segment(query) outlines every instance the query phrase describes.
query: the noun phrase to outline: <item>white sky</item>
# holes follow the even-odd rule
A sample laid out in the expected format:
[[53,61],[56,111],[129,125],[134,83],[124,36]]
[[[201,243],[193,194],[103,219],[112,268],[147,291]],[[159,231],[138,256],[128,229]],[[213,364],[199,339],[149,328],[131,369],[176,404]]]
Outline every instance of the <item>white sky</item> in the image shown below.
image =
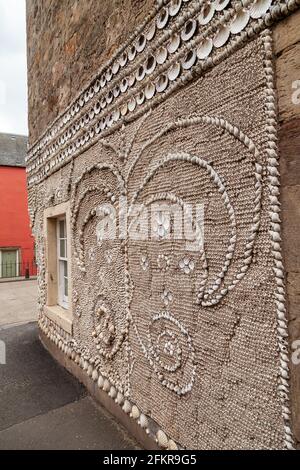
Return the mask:
[[27,118],[27,76],[26,53],[26,27],[25,0],[0,0],[0,132],[28,135]]

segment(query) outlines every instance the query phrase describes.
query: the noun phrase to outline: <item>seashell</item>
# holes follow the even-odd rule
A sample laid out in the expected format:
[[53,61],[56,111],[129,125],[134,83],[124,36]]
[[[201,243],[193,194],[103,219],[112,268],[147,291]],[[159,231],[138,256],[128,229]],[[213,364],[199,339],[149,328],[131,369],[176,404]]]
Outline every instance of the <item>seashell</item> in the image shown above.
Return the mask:
[[249,11],[245,9],[242,9],[238,11],[234,17],[230,26],[230,32],[233,34],[237,34],[241,32],[247,25],[250,19],[250,15]]
[[113,97],[113,92],[111,91],[110,90],[106,97],[106,101],[108,105],[109,104],[113,101],[114,95]]
[[168,449],[171,450],[178,450],[178,447],[176,443],[171,439],[170,438],[168,445]]
[[214,7],[215,5],[215,10],[217,11],[221,11],[226,8],[227,5],[229,4],[230,0],[215,0]]
[[145,69],[143,65],[140,65],[136,73],[136,79],[139,81],[143,80],[143,79],[145,76]]
[[98,115],[101,109],[101,106],[99,101],[95,103],[94,107],[94,111],[95,115]]
[[120,112],[119,108],[118,108],[114,110],[112,114],[114,122],[117,122],[119,120],[120,116]]
[[201,60],[202,60],[208,57],[210,54],[212,50],[213,45],[213,41],[209,38],[206,38],[200,43],[197,49],[197,57]]
[[133,86],[136,80],[136,76],[133,74],[129,76],[128,79],[128,86],[131,87]]
[[134,97],[132,97],[128,102],[128,109],[130,112],[134,111],[134,110],[136,107],[136,101]]
[[128,57],[126,52],[123,52],[123,53],[120,58],[119,61],[121,67],[124,67],[126,64],[128,60]]
[[162,92],[167,88],[168,84],[168,77],[164,74],[158,77],[156,81],[156,88],[157,92]]
[[128,80],[125,76],[125,79],[124,77],[120,85],[120,91],[123,93],[127,91],[128,87]]
[[100,79],[100,85],[102,89],[106,84],[106,78],[105,74],[103,74]]
[[111,386],[109,393],[109,396],[114,399],[117,395],[117,392],[114,386]]
[[192,50],[190,50],[186,55],[183,61],[182,65],[183,69],[187,70],[189,69],[195,64],[197,57],[196,51]]
[[168,52],[166,48],[162,46],[162,47],[159,48],[156,55],[156,59],[157,63],[161,65],[162,64],[166,61],[168,54]]
[[157,23],[153,22],[148,31],[146,34],[146,39],[149,41],[151,41],[155,35],[156,29],[156,24]]
[[99,374],[98,381],[97,383],[99,388],[103,388],[104,383],[104,379],[101,374],[100,376]]
[[119,95],[120,93],[120,87],[117,85],[116,85],[113,90],[113,94],[116,99]]
[[201,25],[205,25],[210,22],[214,15],[215,11],[215,5],[210,2],[206,2],[203,6],[198,17],[199,24]]
[[168,77],[170,81],[174,81],[180,74],[181,67],[180,63],[176,62],[178,63],[174,63],[169,69],[167,73],[168,73]]
[[144,49],[146,45],[146,38],[143,33],[142,35],[141,33],[141,35],[138,39],[136,43],[136,48],[137,52],[142,52]]
[[109,82],[111,80],[112,76],[112,72],[111,68],[108,68],[106,72],[106,81]]
[[109,129],[112,125],[114,121],[113,116],[114,115],[111,114],[107,115],[106,120],[106,124]]
[[90,377],[92,377],[93,371],[93,366],[91,365],[89,365],[87,371],[87,375]]
[[97,93],[98,93],[101,87],[100,81],[101,80],[97,79],[94,85],[94,92]]
[[106,106],[107,104],[107,103],[105,98],[104,98],[100,101],[100,105],[103,110]]
[[223,25],[222,25],[217,32],[213,40],[213,45],[217,48],[222,47],[228,40],[230,35],[230,31],[228,27]]
[[145,96],[147,100],[151,99],[154,95],[156,90],[155,85],[151,82],[148,84],[147,85],[145,89]]
[[118,392],[117,395],[116,400],[115,400],[117,404],[121,405],[123,403],[124,399],[123,395],[121,394],[123,393]]
[[149,425],[149,423],[147,417],[143,414],[141,414],[139,420],[139,422],[140,426],[144,429],[148,427]]
[[152,55],[150,55],[147,60],[145,66],[145,73],[149,75],[150,74],[153,72],[156,66],[156,61],[154,56]]
[[124,103],[121,107],[121,115],[124,116],[127,114],[128,110],[128,108],[127,103]]
[[178,34],[174,34],[176,35],[173,35],[168,44],[167,47],[168,52],[171,54],[177,51],[178,47],[179,49],[181,39],[179,35]]
[[161,430],[159,430],[156,435],[159,446],[166,449],[168,446],[168,439],[165,433]]
[[182,0],[172,0],[170,5],[169,8],[169,15],[172,17],[177,15],[177,14],[180,10],[182,4]]
[[136,100],[136,101],[138,105],[142,105],[144,103],[145,99],[145,95],[143,91],[142,91],[137,95]]
[[133,44],[128,52],[128,57],[129,61],[135,60],[134,59],[135,57],[137,52],[136,49],[136,48]]
[[96,382],[98,379],[98,371],[95,369],[94,368],[92,375],[92,380]]
[[272,2],[272,0],[255,0],[255,2],[251,5],[250,10],[250,14],[251,18],[255,19],[259,19],[260,18],[268,11],[271,6]]
[[106,393],[107,392],[110,390],[110,384],[108,380],[106,379],[105,378],[103,385],[103,389]]
[[126,399],[122,408],[125,413],[129,414],[131,410],[131,405],[129,401],[127,400]]
[[113,64],[112,68],[112,72],[115,76],[117,74],[120,68],[120,63],[117,61],[116,60]]
[[183,41],[187,41],[192,38],[195,33],[197,28],[197,24],[196,20],[192,19],[189,19],[185,24],[183,29],[181,33],[181,37]]
[[134,419],[138,419],[140,415],[140,412],[136,405],[133,405],[131,411],[131,417]]
[[166,25],[168,21],[169,17],[169,13],[166,7],[163,7],[160,12],[157,19],[157,28],[159,29],[163,29]]

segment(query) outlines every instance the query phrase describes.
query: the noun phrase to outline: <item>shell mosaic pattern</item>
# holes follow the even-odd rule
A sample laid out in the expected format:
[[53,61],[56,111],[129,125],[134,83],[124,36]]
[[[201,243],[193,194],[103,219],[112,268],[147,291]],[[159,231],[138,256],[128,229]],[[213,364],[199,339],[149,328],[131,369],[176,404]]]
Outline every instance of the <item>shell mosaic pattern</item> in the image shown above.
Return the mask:
[[[188,448],[212,449],[243,448],[294,448],[290,425],[288,352],[284,276],[280,244],[279,176],[278,172],[276,99],[273,83],[272,44],[271,33],[266,29],[258,38],[235,48],[204,76],[187,84],[174,96],[166,94],[157,107],[118,128],[112,127],[104,139],[92,141],[95,145],[80,148],[78,157],[51,174],[43,183],[32,186],[29,191],[30,211],[35,235],[38,241],[40,327],[49,338],[76,363],[134,420],[165,449]],[[129,239],[106,241],[97,236],[98,206],[109,202],[118,210],[120,196],[126,196],[130,204],[136,202],[146,206],[158,201],[168,204],[204,203],[205,236],[197,252],[187,251],[184,242],[168,240],[165,236],[171,227],[161,215],[156,220],[158,239],[140,242]],[[72,217],[73,293],[73,336],[67,335],[45,316],[45,252],[43,236],[43,211],[48,207],[70,199]],[[245,11],[239,19],[235,9],[238,3],[218,0],[207,9],[197,12],[205,26],[220,12],[232,7],[235,13],[234,28],[245,23]],[[156,25],[161,32],[165,27],[165,15],[169,16],[167,24],[196,2],[177,2],[161,6]],[[243,2],[251,18],[263,18],[275,2]],[[141,40],[130,62],[147,50],[147,40]],[[276,10],[278,15],[297,4],[292,1]],[[188,36],[194,28],[192,23],[183,33]],[[255,34],[266,27],[263,19]]]
[[64,114],[60,116],[40,140],[30,149],[27,159],[28,182],[30,186],[41,181],[91,145],[98,139],[118,129],[122,124],[138,117],[154,106],[158,104],[177,89],[187,83],[196,74],[204,73],[265,28],[298,8],[300,0],[281,1],[277,0],[209,1],[175,0],[163,5],[158,6],[136,33],[131,43],[122,47],[90,85]]

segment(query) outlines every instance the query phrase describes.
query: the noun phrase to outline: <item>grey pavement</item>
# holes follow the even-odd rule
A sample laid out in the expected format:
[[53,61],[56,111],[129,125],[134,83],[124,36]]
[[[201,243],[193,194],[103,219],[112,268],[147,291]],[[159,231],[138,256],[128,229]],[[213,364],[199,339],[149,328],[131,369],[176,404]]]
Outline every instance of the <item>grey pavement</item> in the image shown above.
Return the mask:
[[27,281],[3,282],[0,283],[0,325],[7,325],[20,324],[37,320],[37,310],[36,306],[37,298],[37,280],[29,280]]
[[87,394],[83,386],[51,357],[39,340],[36,322],[12,327],[0,327],[0,339],[6,344],[6,365],[0,365],[0,450],[27,449],[31,450],[52,449],[64,449],[79,450],[88,449],[123,450],[136,449],[137,445],[120,425],[101,407],[94,402]]

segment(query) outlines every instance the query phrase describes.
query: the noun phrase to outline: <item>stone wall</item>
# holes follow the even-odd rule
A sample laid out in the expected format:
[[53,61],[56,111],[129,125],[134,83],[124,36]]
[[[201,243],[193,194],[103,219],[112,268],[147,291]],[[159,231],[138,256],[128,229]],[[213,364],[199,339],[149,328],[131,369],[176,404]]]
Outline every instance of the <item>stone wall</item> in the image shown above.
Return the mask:
[[[37,257],[40,269],[39,322],[43,339],[51,351],[59,348],[67,358],[62,362],[81,378],[78,367],[107,394],[105,405],[114,399],[126,414],[164,448],[293,448],[293,440],[290,428],[289,369],[284,273],[281,261],[277,129],[280,123],[284,254],[286,267],[291,340],[299,339],[298,303],[299,279],[297,224],[298,181],[297,176],[298,109],[290,104],[290,85],[297,77],[298,28],[299,12],[284,20],[296,8],[299,1],[275,2],[270,11],[258,12],[263,19],[249,18],[253,1],[246,2],[246,13],[240,10],[240,1],[233,0],[211,15],[197,0],[172,2],[168,7],[173,9],[168,22],[159,8],[134,38],[141,50],[123,63],[123,53],[113,56],[136,25],[142,22],[154,2],[135,1],[129,14],[128,2],[69,2],[28,0],[29,94],[30,143],[41,138],[29,151],[28,160],[30,212],[38,247]],[[149,206],[154,202],[175,203],[185,210],[185,204],[202,203],[204,210],[204,246],[200,229],[196,231],[197,253],[190,252],[183,240],[170,240],[164,236],[170,225],[159,212],[156,222],[159,235],[142,243],[129,238],[105,241],[98,235],[98,206],[108,202],[118,211],[114,221],[119,229],[119,197],[124,195],[131,201]],[[68,208],[72,253],[72,316],[68,328],[50,312],[46,284],[49,273],[45,214],[61,205]],[[292,420],[296,445],[299,438],[299,370],[292,366]],[[273,32],[266,28],[274,27],[276,65],[272,51]],[[279,116],[276,111],[275,80],[279,95]],[[111,63],[96,77],[96,73],[112,58]],[[152,25],[158,25],[154,37]]]
[[45,129],[66,107],[90,78],[144,19],[156,0],[65,0],[61,1],[45,0],[27,0],[28,73],[29,89],[28,97],[29,103],[29,139],[32,144]]

